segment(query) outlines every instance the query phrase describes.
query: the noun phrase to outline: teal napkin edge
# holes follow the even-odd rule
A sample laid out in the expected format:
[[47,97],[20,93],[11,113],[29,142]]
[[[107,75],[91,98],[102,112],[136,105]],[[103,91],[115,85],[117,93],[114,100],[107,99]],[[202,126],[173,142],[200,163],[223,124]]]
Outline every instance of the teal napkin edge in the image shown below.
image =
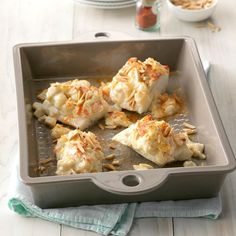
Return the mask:
[[155,218],[159,218],[157,217],[164,218],[203,218],[215,220],[218,219],[222,211],[222,202],[220,194],[217,197],[209,198],[196,199],[172,201],[157,202],[153,202],[143,203],[137,207],[136,211],[135,218],[148,218],[146,217]]
[[[103,218],[106,219],[104,222],[100,222],[93,218],[86,218],[81,217],[75,221],[66,218],[66,217],[62,219],[61,215],[54,214],[48,209],[44,210],[36,206],[26,199],[22,199],[20,196],[9,199],[8,203],[8,207],[13,211],[18,214],[25,217],[31,217],[35,218],[37,217],[48,221],[55,222],[76,228],[93,231],[104,235],[108,235],[111,233],[119,236],[123,236],[127,234],[132,224],[136,205],[134,204],[128,205],[127,203],[123,204],[118,204],[117,207],[115,216],[117,217],[114,221],[114,214],[111,218],[112,220],[108,223],[110,217],[109,216],[110,212],[109,209],[105,212]],[[105,221],[108,225],[103,225]]]

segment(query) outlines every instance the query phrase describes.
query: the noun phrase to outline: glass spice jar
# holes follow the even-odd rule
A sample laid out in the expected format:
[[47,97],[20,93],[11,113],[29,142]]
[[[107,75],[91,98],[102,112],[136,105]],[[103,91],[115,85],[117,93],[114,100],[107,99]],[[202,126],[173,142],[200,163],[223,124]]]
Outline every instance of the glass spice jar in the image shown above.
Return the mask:
[[160,0],[137,0],[136,7],[136,27],[139,29],[146,31],[154,31],[160,28]]

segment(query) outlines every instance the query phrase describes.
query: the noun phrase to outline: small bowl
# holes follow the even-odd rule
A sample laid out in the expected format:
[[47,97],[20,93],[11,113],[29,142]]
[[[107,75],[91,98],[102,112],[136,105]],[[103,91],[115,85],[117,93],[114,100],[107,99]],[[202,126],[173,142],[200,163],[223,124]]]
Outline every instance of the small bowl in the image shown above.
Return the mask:
[[170,10],[178,19],[189,22],[196,22],[204,20],[210,17],[213,13],[217,5],[218,1],[219,0],[214,0],[214,1],[208,8],[202,9],[194,9],[196,10],[188,9],[184,9],[178,6],[174,5],[171,1],[172,0],[167,0],[167,4]]

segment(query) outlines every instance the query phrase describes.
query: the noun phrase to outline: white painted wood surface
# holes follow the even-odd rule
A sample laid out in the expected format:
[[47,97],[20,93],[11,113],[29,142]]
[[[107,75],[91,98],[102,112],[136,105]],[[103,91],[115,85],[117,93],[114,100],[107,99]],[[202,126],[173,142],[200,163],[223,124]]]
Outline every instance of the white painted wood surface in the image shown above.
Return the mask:
[[[210,74],[210,86],[234,152],[236,152],[236,125],[235,121],[236,115],[236,74],[235,65],[236,45],[236,17],[235,10],[236,4],[234,0],[220,1],[217,9],[211,19],[222,28],[221,32],[213,33],[205,28],[196,28],[193,24],[180,22],[167,11],[165,3],[162,10],[161,27],[161,32],[147,33],[137,30],[134,25],[134,8],[115,10],[103,10],[84,7],[74,4],[72,0],[42,0],[38,1],[32,0],[1,0],[0,15],[0,129],[0,235],[13,236],[19,235],[30,236],[36,235],[65,236],[94,236],[98,234],[91,232],[83,231],[41,220],[21,217],[11,212],[7,207],[7,191],[13,163],[17,153],[18,147],[16,108],[16,102],[14,86],[14,76],[12,56],[12,46],[18,43],[69,40],[78,40],[88,38],[94,32],[109,31],[117,38],[123,38],[125,33],[127,37],[142,38],[156,38],[160,35],[187,35],[195,38],[202,58],[210,60],[213,65]],[[193,219],[140,219],[135,221],[128,236],[155,235],[169,236],[176,235],[181,236],[190,235],[229,236],[236,235],[236,173],[232,173],[227,179],[222,189],[223,207],[223,213],[219,220]]]

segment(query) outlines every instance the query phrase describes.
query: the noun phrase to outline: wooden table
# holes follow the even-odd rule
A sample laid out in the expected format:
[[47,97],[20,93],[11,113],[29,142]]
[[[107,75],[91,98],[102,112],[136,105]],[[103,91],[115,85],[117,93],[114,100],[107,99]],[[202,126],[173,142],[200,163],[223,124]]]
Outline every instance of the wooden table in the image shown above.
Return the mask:
[[[235,12],[236,4],[234,0],[220,1],[218,7],[211,20],[222,27],[221,32],[213,33],[207,28],[197,28],[194,24],[186,23],[179,21],[169,13],[164,3],[162,11],[160,32],[148,33],[137,30],[134,25],[134,8],[115,10],[105,10],[88,8],[74,4],[72,0],[10,0],[1,0],[0,15],[0,141],[0,235],[20,235],[29,236],[36,235],[65,236],[82,235],[90,236],[98,234],[75,229],[61,225],[48,222],[39,219],[25,218],[16,215],[7,208],[7,191],[10,177],[12,173],[12,165],[17,155],[18,149],[16,100],[14,84],[14,76],[12,52],[12,47],[17,43],[76,40],[89,32],[113,31],[126,33],[135,38],[157,38],[161,35],[187,35],[193,37],[196,41],[202,58],[209,60],[212,65],[210,73],[210,86],[234,152],[236,151],[236,122],[234,122],[236,118],[236,67],[235,63],[236,47],[236,16]],[[129,235],[136,236],[140,235],[184,236],[193,235],[231,236],[236,235],[236,173],[232,173],[226,180],[221,191],[223,202],[223,212],[219,220],[173,218],[157,219],[144,219],[136,220]]]

